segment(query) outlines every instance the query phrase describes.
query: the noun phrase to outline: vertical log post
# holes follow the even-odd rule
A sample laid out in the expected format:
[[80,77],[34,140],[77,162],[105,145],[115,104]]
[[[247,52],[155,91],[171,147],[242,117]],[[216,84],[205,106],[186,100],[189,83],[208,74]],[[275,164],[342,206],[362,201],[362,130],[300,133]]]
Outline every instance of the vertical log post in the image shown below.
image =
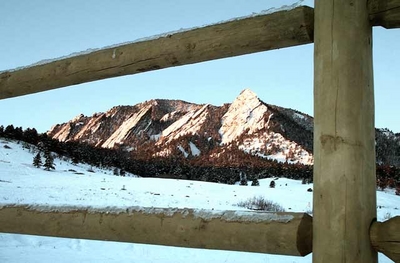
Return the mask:
[[367,5],[367,0],[316,0],[315,4],[314,65],[314,112],[315,116],[314,145],[314,186],[313,263],[341,263],[345,262],[360,263],[368,263],[377,262],[377,254],[371,247],[369,239],[369,228],[376,215],[375,168],[374,127],[374,101],[372,59],[372,27],[369,21]]

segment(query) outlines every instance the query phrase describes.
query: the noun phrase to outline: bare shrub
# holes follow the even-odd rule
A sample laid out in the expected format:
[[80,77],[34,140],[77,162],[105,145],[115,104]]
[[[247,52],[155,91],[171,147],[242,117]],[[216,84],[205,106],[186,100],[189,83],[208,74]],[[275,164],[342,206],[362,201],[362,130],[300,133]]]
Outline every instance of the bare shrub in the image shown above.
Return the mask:
[[377,185],[381,191],[385,190],[388,186],[388,180],[386,179],[378,179],[377,181]]
[[237,205],[237,206],[242,207],[253,210],[260,210],[274,212],[285,212],[285,209],[280,205],[276,203],[269,200],[267,200],[263,197],[259,196],[260,197],[253,197],[248,199],[244,201],[240,201]]
[[388,187],[392,188],[396,188],[396,180],[393,178],[389,178],[387,181]]

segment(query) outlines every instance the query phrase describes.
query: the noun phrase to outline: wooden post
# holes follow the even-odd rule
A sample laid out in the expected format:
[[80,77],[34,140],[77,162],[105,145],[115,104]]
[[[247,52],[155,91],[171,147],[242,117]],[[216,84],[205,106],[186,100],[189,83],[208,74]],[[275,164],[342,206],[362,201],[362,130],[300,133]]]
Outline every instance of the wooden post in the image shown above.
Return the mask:
[[374,106],[372,56],[372,27],[369,20],[367,0],[315,0],[314,63],[314,169],[314,213],[313,236],[313,263],[368,263],[377,262],[377,254],[370,245],[369,228],[376,216],[375,162],[374,135]]
[[102,210],[98,209],[51,207],[4,206],[0,210],[0,232],[89,239],[175,246],[183,247],[242,251],[299,256],[304,256],[312,252],[312,217],[303,213],[284,213],[241,211],[221,211],[163,208],[153,208],[133,207],[125,209],[106,208]]

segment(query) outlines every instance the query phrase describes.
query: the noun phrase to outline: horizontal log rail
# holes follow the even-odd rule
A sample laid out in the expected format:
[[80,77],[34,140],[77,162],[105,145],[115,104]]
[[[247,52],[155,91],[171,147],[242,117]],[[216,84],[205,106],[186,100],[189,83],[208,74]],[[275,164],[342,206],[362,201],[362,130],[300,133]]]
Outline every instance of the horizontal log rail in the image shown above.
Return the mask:
[[388,29],[396,28],[400,28],[400,0],[369,0],[368,3],[369,12],[371,21],[374,26],[382,26]]
[[110,209],[104,210],[52,207],[4,206],[0,210],[0,232],[98,240],[102,240],[198,248],[241,251],[300,256],[304,256],[312,252],[312,217],[303,213],[277,213],[254,211],[225,211],[178,209],[144,208],[132,208],[120,210]]
[[[303,213],[278,213],[255,211],[223,211],[186,209],[133,207],[124,209],[112,208],[97,209],[91,208],[34,206],[5,206],[0,208],[0,232],[8,233],[73,238],[137,243],[194,248],[214,249],[253,252],[297,256],[305,256],[312,252],[312,217]],[[384,254],[395,262],[400,262],[400,215],[384,222],[374,222],[371,226],[370,233],[371,245],[375,250]]]
[[[114,208],[96,209],[91,208],[32,206],[5,206],[0,208],[0,232],[9,233],[71,238],[151,244],[193,248],[214,249],[253,252],[297,256],[304,256],[312,252],[312,217],[304,213],[279,213],[255,211],[225,211],[161,208],[152,208],[134,207],[123,209]],[[400,262],[400,215],[384,222],[373,222],[370,229],[370,243],[375,250],[384,254],[395,262]]]
[[395,262],[400,262],[400,216],[392,218],[387,221],[383,222],[374,222],[371,227],[370,232],[371,243],[375,250],[384,254]]
[[[242,55],[305,44],[313,43],[314,23],[314,10],[306,5],[291,10],[256,16],[208,26],[173,34],[168,34],[159,38],[111,47],[89,53],[57,60],[47,63],[14,70],[5,71],[0,73],[0,99],[10,98],[93,81],[114,77],[134,74],[171,67]],[[370,0],[368,6],[371,20],[374,26],[383,26],[387,28],[400,28],[400,0]]]
[[183,65],[253,53],[263,51],[305,44],[313,42],[313,9],[309,7],[300,7],[287,11],[280,11],[275,13],[251,17],[168,35],[158,38],[104,49],[87,54],[78,55],[73,57],[58,60],[45,64],[0,73],[0,99],[9,98],[63,87],[108,78],[144,72],[176,66]]

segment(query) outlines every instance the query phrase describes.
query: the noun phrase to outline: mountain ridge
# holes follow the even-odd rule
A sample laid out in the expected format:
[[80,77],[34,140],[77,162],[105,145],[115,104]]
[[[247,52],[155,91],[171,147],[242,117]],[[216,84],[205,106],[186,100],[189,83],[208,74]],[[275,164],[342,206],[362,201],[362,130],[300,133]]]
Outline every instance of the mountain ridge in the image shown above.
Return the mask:
[[[113,167],[142,176],[174,178],[229,183],[241,180],[244,175],[249,180],[280,176],[296,179],[312,180],[313,158],[312,152],[313,140],[313,117],[295,110],[268,104],[258,98],[256,94],[249,90],[244,90],[233,102],[217,106],[206,104],[198,104],[175,100],[151,100],[131,106],[116,106],[105,112],[96,113],[89,117],[81,114],[68,122],[56,125],[48,134],[38,134],[35,129],[23,129],[12,125],[6,127],[0,126],[0,137],[20,140],[40,147],[44,146],[55,153],[66,156],[74,163],[82,162],[99,167]],[[386,129],[376,129],[376,149],[377,175],[379,182],[398,181],[398,173],[400,165],[400,134],[396,134]]]
[[[182,155],[186,158],[215,156],[215,151],[220,152],[219,156],[229,148],[235,147],[244,152],[267,159],[293,163],[312,164],[312,129],[306,128],[312,126],[312,117],[300,112],[268,104],[259,99],[253,91],[245,88],[233,102],[218,106],[207,104],[198,104],[177,100],[164,100],[156,99],[137,104],[133,106],[117,106],[104,113],[97,113],[90,117],[79,115],[69,122],[55,125],[47,134],[53,138],[64,142],[73,141],[89,144],[93,146],[107,148],[121,148],[131,152],[158,157],[166,157],[177,154]],[[261,143],[264,139],[265,144]]]
[[[221,106],[216,106],[209,104],[199,104],[178,100],[154,99],[131,106],[116,106],[103,113],[96,113],[89,117],[81,114],[68,122],[55,125],[47,133],[49,137],[64,142],[75,142],[84,143],[97,147],[123,150],[138,158],[146,160],[154,158],[173,158],[194,160],[198,165],[229,165],[229,159],[235,159],[235,166],[243,166],[244,162],[238,160],[239,151],[243,153],[262,158],[266,161],[273,161],[305,164],[310,166],[313,162],[313,117],[299,111],[265,103],[251,89],[244,89],[232,103],[226,103]],[[386,129],[376,129],[377,153],[377,162],[381,164],[387,164],[400,166],[400,134],[395,134]]]

